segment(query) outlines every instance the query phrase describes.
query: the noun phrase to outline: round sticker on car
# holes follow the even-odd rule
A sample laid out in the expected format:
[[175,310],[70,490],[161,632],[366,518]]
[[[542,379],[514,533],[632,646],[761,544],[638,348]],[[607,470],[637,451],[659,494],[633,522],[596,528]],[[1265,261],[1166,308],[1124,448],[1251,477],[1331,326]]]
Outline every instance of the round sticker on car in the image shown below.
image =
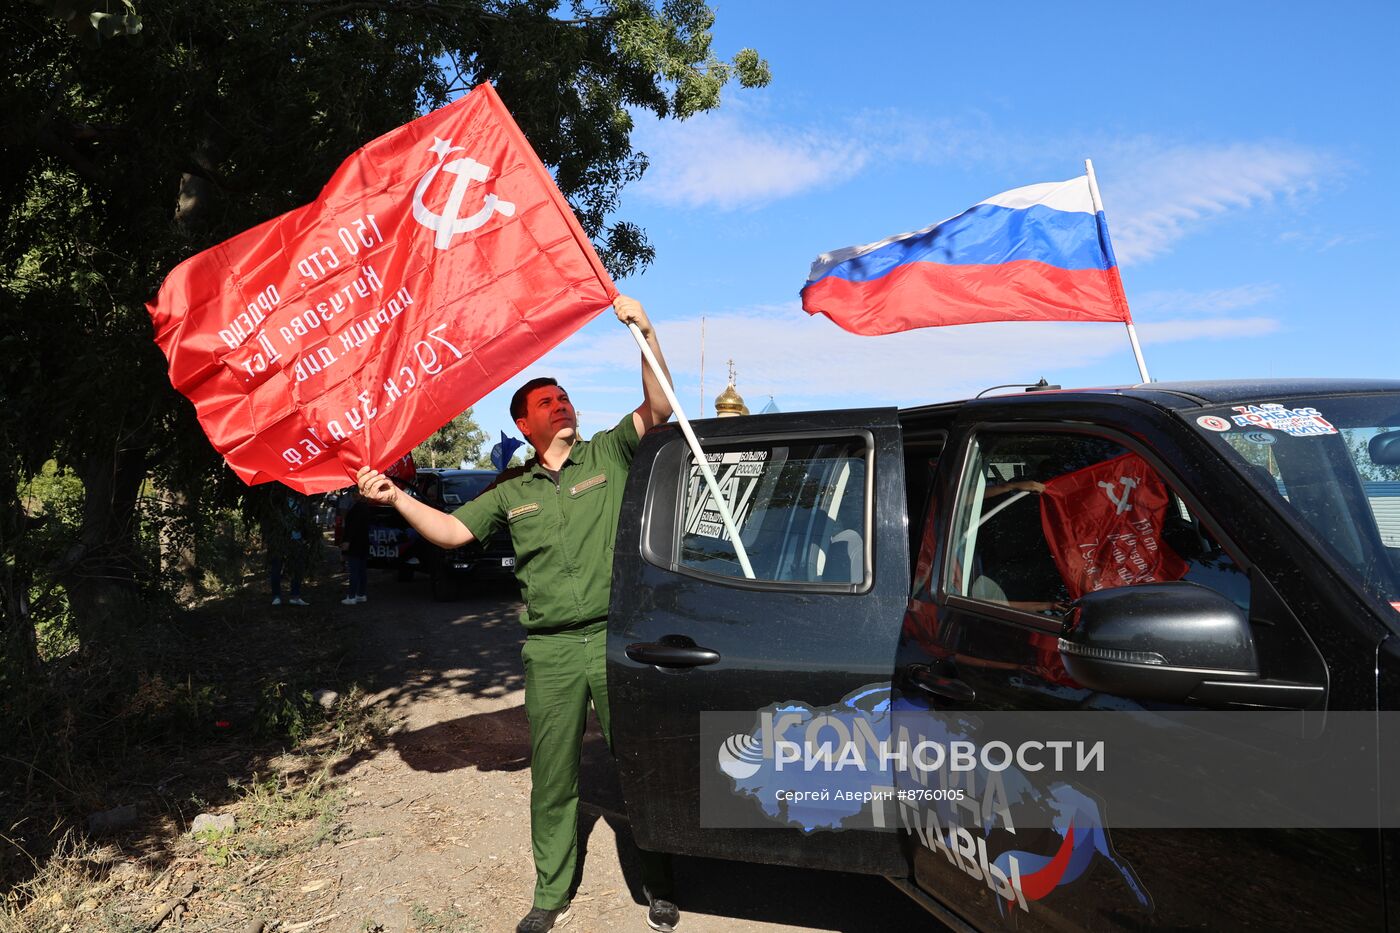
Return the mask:
[[1230,430],[1232,426],[1228,419],[1217,416],[1206,415],[1196,418],[1198,425],[1208,430],[1219,432],[1225,432]]
[[1273,445],[1276,441],[1275,436],[1265,431],[1260,431],[1256,430],[1243,433],[1244,439],[1251,443],[1259,445]]

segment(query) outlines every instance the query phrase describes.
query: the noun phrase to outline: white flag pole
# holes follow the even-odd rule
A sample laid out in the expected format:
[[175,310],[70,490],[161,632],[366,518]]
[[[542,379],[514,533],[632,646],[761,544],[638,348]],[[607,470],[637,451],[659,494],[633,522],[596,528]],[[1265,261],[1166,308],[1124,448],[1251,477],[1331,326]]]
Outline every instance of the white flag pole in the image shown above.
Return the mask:
[[735,549],[736,556],[746,578],[754,579],[755,575],[740,537],[728,504],[722,496],[720,489],[691,425],[686,417],[669,381],[638,327],[635,323],[629,323],[628,326],[645,360],[652,370],[676,416],[678,424],[689,445]]
[[[1149,383],[1150,379],[1144,358],[1134,325],[1129,317],[1125,323],[1133,352],[1136,360],[1142,383]],[[1103,211],[1102,201],[1091,159],[1085,159],[1085,163],[1092,204],[1097,218]],[[1120,278],[1118,283],[1119,297],[1126,313],[1127,309],[1126,295],[1122,291]],[[1101,230],[1101,235],[1107,240],[1107,234],[1106,230]]]
[[705,393],[704,389],[706,320],[702,314],[701,323],[700,358],[700,375],[699,384],[700,388],[699,409],[703,416],[705,409]]

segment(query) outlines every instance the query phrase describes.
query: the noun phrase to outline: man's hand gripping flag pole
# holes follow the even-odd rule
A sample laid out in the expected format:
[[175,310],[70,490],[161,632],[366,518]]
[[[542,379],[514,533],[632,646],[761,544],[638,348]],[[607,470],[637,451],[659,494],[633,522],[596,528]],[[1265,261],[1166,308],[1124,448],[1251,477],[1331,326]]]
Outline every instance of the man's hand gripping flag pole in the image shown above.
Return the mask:
[[686,439],[735,549],[736,556],[746,578],[754,579],[755,575],[728,504],[722,495],[719,486],[696,436],[669,381],[638,326],[629,322],[628,327],[646,362],[654,374],[676,416],[678,425]]

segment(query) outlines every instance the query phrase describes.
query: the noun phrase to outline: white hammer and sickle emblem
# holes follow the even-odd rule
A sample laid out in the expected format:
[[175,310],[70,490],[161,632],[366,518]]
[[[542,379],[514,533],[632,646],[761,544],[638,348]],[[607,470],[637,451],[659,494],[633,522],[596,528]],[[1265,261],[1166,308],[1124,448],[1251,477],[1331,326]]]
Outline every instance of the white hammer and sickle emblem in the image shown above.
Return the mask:
[[1124,489],[1121,496],[1115,495],[1114,489],[1120,484],[1100,481],[1098,485],[1103,488],[1109,500],[1116,505],[1116,515],[1132,509],[1130,498],[1131,492],[1139,483],[1132,477],[1120,477],[1119,481]]
[[[412,211],[415,221],[435,232],[434,246],[441,250],[447,250],[456,234],[472,231],[482,226],[496,213],[509,217],[515,213],[515,204],[501,200],[494,194],[485,194],[481,209],[466,217],[458,216],[468,188],[474,182],[485,182],[489,174],[487,167],[466,156],[447,162],[447,157],[451,152],[465,151],[464,147],[452,146],[451,141],[435,137],[435,142],[428,150],[438,156],[438,162],[421,177],[414,194]],[[456,176],[441,214],[432,212],[423,203],[424,194],[441,169]]]

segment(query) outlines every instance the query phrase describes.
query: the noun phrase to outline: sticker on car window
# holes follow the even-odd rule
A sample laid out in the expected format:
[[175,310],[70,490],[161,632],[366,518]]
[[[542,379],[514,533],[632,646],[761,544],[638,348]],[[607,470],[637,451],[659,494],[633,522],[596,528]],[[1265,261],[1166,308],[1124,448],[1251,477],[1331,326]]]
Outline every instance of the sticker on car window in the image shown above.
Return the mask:
[[1197,417],[1197,423],[1202,427],[1209,430],[1219,432],[1225,432],[1230,431],[1232,426],[1230,421],[1222,417],[1211,415]]
[[1233,406],[1233,410],[1239,413],[1231,417],[1237,425],[1280,431],[1295,437],[1306,437],[1338,434],[1338,430],[1313,407],[1288,408],[1276,403],[1267,403],[1259,406],[1251,405]]
[[1257,430],[1246,432],[1242,435],[1244,440],[1257,445],[1273,445],[1276,441],[1275,436],[1266,431]]
[[[769,457],[769,452],[764,450],[746,451],[706,452],[706,458],[715,474],[718,486],[731,514],[736,528],[742,531],[753,503],[752,498]],[[728,540],[728,534],[717,506],[707,485],[702,480],[698,467],[691,464],[684,514],[684,534],[701,536],[721,540]]]

